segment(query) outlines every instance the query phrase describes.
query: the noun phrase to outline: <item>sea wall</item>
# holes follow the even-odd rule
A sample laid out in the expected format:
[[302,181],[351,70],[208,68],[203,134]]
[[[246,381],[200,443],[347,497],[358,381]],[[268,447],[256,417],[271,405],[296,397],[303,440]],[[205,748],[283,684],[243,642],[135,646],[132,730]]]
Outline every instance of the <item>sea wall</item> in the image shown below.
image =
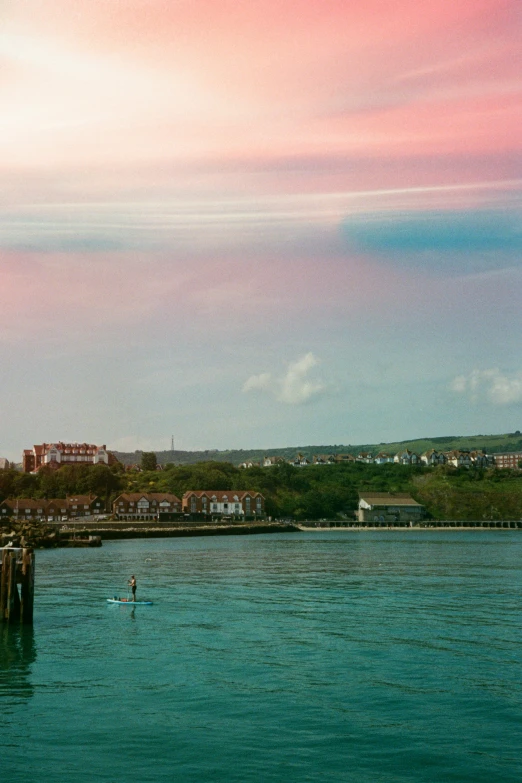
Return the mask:
[[136,538],[151,538],[176,537],[234,535],[242,535],[284,533],[299,532],[299,528],[292,524],[267,523],[261,524],[241,524],[205,526],[200,525],[191,527],[183,526],[174,526],[170,523],[118,523],[112,522],[106,524],[100,523],[95,526],[81,527],[81,535],[98,535],[104,540],[112,540]]

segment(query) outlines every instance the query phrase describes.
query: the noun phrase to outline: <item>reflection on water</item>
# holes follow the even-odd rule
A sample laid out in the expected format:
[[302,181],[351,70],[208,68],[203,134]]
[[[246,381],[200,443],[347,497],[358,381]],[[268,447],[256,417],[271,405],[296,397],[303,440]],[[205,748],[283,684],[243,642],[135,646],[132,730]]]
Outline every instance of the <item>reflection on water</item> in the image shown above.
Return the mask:
[[36,659],[36,647],[33,627],[16,625],[0,624],[0,696],[3,702],[6,695],[15,700],[29,697],[33,695],[33,688],[31,681],[32,665]]

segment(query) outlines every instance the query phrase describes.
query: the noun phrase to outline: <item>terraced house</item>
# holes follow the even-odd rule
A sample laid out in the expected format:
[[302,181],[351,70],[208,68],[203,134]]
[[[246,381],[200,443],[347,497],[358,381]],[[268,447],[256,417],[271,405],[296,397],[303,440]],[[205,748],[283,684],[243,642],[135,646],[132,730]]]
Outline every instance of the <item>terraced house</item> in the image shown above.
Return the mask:
[[84,495],[53,499],[34,499],[20,498],[4,500],[0,505],[0,520],[10,518],[17,520],[52,521],[63,521],[72,518],[96,516],[105,512],[105,504],[100,498],[94,495]]
[[113,502],[112,507],[113,513],[116,519],[129,521],[133,520],[142,521],[158,520],[162,513],[169,514],[181,512],[181,501],[176,495],[169,493],[121,493]]
[[183,495],[182,508],[184,513],[235,517],[241,518],[264,517],[265,513],[265,499],[261,493],[253,491],[243,491],[229,490],[227,491],[188,491]]

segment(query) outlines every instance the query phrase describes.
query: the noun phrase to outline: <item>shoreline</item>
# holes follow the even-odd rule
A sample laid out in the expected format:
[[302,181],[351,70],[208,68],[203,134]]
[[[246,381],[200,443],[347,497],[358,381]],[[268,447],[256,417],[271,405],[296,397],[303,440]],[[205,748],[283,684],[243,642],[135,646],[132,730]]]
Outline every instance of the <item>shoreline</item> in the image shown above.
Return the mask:
[[522,530],[522,525],[519,527],[516,526],[510,527],[486,525],[451,525],[446,525],[417,526],[413,527],[362,526],[357,527],[339,526],[325,526],[311,527],[298,525],[298,529],[303,532],[340,532],[338,531],[358,533],[366,531],[422,532],[437,531],[505,531]]
[[477,523],[456,521],[414,526],[360,525],[347,525],[333,521],[328,524],[311,524],[292,522],[270,522],[251,524],[173,526],[166,523],[135,524],[114,522],[82,525],[78,523],[64,527],[53,526],[52,533],[49,527],[40,531],[35,530],[26,540],[28,530],[12,531],[0,535],[0,547],[8,544],[36,548],[56,548],[81,546],[100,547],[103,541],[148,538],[260,535],[283,533],[305,533],[330,532],[357,533],[383,531],[406,532],[477,531],[505,531],[522,530],[522,521],[518,520],[505,521],[475,522]]

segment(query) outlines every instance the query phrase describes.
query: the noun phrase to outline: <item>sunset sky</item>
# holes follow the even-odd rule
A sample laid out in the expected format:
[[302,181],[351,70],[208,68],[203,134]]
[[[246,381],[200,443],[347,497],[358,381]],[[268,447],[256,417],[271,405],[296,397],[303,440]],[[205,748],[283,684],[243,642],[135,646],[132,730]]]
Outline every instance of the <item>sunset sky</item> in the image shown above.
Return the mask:
[[172,434],[178,449],[264,448],[314,444],[362,444],[429,436],[509,432],[522,428],[521,252],[522,8],[518,0],[364,0],[5,0],[0,5],[0,455],[20,461],[22,449],[43,441],[87,441],[126,451],[169,449]]

